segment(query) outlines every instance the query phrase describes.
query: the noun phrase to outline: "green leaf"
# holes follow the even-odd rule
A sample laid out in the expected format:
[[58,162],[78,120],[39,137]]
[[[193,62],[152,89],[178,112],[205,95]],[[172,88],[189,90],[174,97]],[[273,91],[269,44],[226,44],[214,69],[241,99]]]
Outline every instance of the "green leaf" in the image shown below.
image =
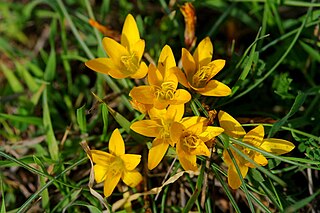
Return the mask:
[[250,174],[252,175],[253,179],[257,181],[258,182],[263,182],[264,180],[263,176],[261,174],[258,170],[254,169],[250,169]]
[[13,92],[17,93],[21,93],[25,91],[24,90],[23,86],[15,75],[12,69],[11,71],[4,63],[0,63],[0,68],[8,81],[9,84]]
[[102,141],[106,140],[107,136],[108,124],[109,120],[108,118],[109,112],[107,106],[104,104],[101,105],[101,110],[103,122],[104,125],[103,126],[102,136],[101,139]]
[[0,212],[2,213],[6,213],[5,201],[4,198],[5,198],[4,191],[2,176],[0,176],[0,188],[2,200],[2,203]]
[[290,87],[290,85],[292,81],[292,79],[287,76],[290,74],[286,73],[281,73],[278,75],[276,75],[272,85],[272,89],[273,87],[275,89],[275,93],[282,97],[280,98],[287,99],[293,99],[294,97],[293,95],[289,93]]
[[57,24],[55,19],[53,19],[53,20],[50,27],[51,30],[50,35],[50,44],[51,48],[50,52],[49,57],[46,63],[47,64],[46,67],[44,75],[44,80],[49,81],[49,82],[53,80],[55,76],[56,72],[56,54],[54,44],[54,36],[53,36],[56,32],[57,28]]
[[290,213],[300,212],[298,210],[307,205],[320,194],[320,190],[317,190],[315,193],[308,197],[296,202],[292,205],[286,208],[283,212]]
[[297,112],[304,102],[306,98],[306,94],[301,92],[299,92],[295,99],[295,100],[290,110],[286,116],[285,116],[281,119],[275,123],[274,124],[271,129],[268,135],[268,138],[273,137],[274,135],[289,118]]
[[12,115],[8,114],[0,113],[0,118],[4,118],[9,120],[16,121],[24,123],[33,124],[38,126],[42,126],[43,124],[42,119],[37,117],[28,116],[20,115]]
[[77,121],[82,134],[86,133],[87,132],[86,117],[85,109],[85,105],[83,105],[83,106],[77,109]]
[[45,128],[46,132],[46,139],[48,146],[49,152],[52,159],[57,161],[59,160],[59,156],[58,152],[59,152],[58,146],[54,133],[52,126],[52,124],[50,114],[48,103],[47,94],[47,88],[46,88],[43,93],[43,124]]
[[299,43],[306,52],[314,59],[320,63],[320,52],[316,49],[312,47],[300,40]]

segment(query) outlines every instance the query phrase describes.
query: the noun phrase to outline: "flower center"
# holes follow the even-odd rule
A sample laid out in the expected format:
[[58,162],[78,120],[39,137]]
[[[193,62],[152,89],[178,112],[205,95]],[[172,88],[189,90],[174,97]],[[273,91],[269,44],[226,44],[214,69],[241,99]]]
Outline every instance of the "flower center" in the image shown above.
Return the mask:
[[192,150],[197,148],[199,144],[200,141],[199,137],[190,133],[187,133],[181,136],[183,137],[182,139],[183,149],[188,152],[190,152]]
[[139,63],[138,59],[133,52],[132,54],[131,52],[131,55],[127,55],[121,56],[120,60],[121,62],[124,66],[129,74],[133,74],[136,73],[139,68]]
[[161,87],[158,87],[158,85],[155,89],[155,94],[157,99],[166,100],[172,100],[174,98],[175,88],[174,83],[172,82],[165,82],[161,84]]
[[124,166],[123,160],[118,156],[116,156],[113,163],[110,166],[109,171],[112,175],[113,176],[119,175],[119,173],[122,173],[125,167]]
[[197,88],[201,88],[205,87],[207,83],[210,79],[212,76],[215,66],[213,62],[210,62],[208,65],[200,67],[194,75],[193,74],[192,81],[192,85]]

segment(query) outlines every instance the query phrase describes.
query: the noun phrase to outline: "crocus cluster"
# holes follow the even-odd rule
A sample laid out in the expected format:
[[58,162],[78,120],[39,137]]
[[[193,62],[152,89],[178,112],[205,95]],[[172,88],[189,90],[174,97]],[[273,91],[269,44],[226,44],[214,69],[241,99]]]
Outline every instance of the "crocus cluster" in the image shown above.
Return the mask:
[[[178,68],[171,47],[165,44],[160,54],[157,65],[153,64],[147,65],[142,61],[145,45],[145,41],[141,39],[137,25],[133,16],[129,14],[125,20],[121,36],[121,44],[109,37],[103,38],[103,46],[108,56],[107,58],[97,58],[86,62],[86,66],[97,72],[103,73],[117,79],[128,78],[136,79],[147,78],[148,84],[133,87],[129,94],[132,106],[137,110],[147,115],[147,119],[134,122],[130,128],[141,135],[154,138],[148,154],[148,168],[151,170],[158,166],[170,146],[174,148],[180,163],[184,170],[198,171],[197,161],[197,155],[210,156],[210,152],[207,143],[214,141],[217,136],[223,133],[263,150],[276,154],[283,154],[292,150],[295,146],[290,142],[278,139],[264,139],[264,129],[261,124],[247,133],[240,124],[226,112],[220,111],[218,115],[219,121],[219,126],[213,126],[207,118],[199,116],[184,117],[185,111],[185,106],[192,98],[191,94],[196,93],[205,96],[223,97],[231,94],[231,89],[226,85],[214,79],[215,75],[222,70],[225,65],[225,60],[220,59],[212,60],[213,54],[213,46],[209,37],[204,38],[198,45],[193,54],[186,49],[182,48],[182,68]],[[95,178],[98,183],[104,181],[104,193],[106,197],[110,195],[121,178],[128,186],[135,187],[142,179],[141,174],[135,170],[140,161],[140,155],[125,154],[123,140],[118,130],[114,130],[109,143],[110,154],[105,152],[92,150]],[[227,150],[223,150],[223,158],[228,168],[228,182],[231,188],[235,189],[240,187],[241,183],[234,160],[243,177],[247,174],[249,167],[254,169],[254,165],[232,150],[232,159]],[[237,145],[233,145],[259,165],[265,166],[269,161],[259,152]]]

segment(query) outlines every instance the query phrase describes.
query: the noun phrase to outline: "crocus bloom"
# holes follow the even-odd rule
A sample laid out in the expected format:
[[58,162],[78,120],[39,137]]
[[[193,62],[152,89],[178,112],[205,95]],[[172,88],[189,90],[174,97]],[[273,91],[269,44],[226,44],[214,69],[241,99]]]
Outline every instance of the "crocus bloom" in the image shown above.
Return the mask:
[[174,122],[178,122],[182,119],[184,112],[184,104],[181,105],[170,105],[167,109],[159,110],[155,108],[150,109],[148,115],[149,113],[150,120],[144,120],[138,121],[132,124],[130,128],[139,134],[144,135],[150,137],[156,137],[153,141],[151,149],[149,150],[148,159],[148,168],[151,170],[155,168],[160,162],[163,158],[169,146],[169,145],[174,146],[174,142],[172,141],[170,136],[171,124]]
[[145,77],[147,73],[148,68],[146,64],[141,61],[145,46],[145,41],[141,39],[139,33],[136,22],[130,13],[126,18],[123,28],[121,36],[121,45],[113,39],[108,37],[103,38],[102,44],[109,58],[98,58],[85,62],[86,66],[95,71],[98,72],[110,75],[114,78],[120,79],[128,77],[138,79]]
[[[248,144],[256,147],[263,150],[277,155],[284,154],[291,151],[295,146],[291,142],[281,139],[272,138],[264,139],[264,127],[261,125],[259,125],[247,133],[246,134],[240,123],[235,120],[234,118],[224,111],[220,111],[218,115],[220,126],[224,129],[226,134],[232,137],[237,138],[241,138],[243,135],[242,141]],[[223,158],[228,167],[228,182],[229,186],[233,189],[239,188],[241,184],[241,180],[237,171],[236,167],[233,162],[227,150],[223,150]],[[233,145],[238,149],[250,158],[259,165],[264,166],[268,164],[267,159],[259,152],[237,145]],[[248,168],[255,168],[255,165],[254,165],[238,154],[233,150],[231,150],[233,156],[238,166],[242,176],[244,178],[248,172]]]
[[110,153],[98,150],[91,150],[92,158],[93,162],[97,164],[94,165],[94,174],[96,182],[99,183],[104,181],[104,196],[109,197],[121,178],[125,184],[131,187],[137,186],[142,180],[141,174],[137,171],[135,169],[140,162],[142,156],[134,154],[125,154],[125,147],[124,142],[120,133],[118,129],[115,129],[112,134],[110,138],[109,145],[109,149]]
[[210,141],[223,132],[223,129],[219,127],[208,126],[205,124],[209,121],[205,118],[197,116],[188,118],[184,118],[180,123],[176,122],[172,124],[171,131],[171,135],[172,141],[176,143],[176,150],[180,163],[184,170],[189,170],[196,171],[197,169],[196,156],[199,155],[210,156],[210,152],[208,148],[205,143]]
[[196,12],[194,7],[191,2],[186,2],[180,9],[181,12],[184,17],[185,23],[185,27],[184,36],[185,44],[188,48],[192,46],[195,42],[196,38],[195,35],[196,21],[197,17],[196,16]]
[[184,86],[192,89],[198,93],[205,96],[226,96],[231,93],[231,89],[224,84],[216,80],[210,80],[225,66],[225,60],[220,59],[211,61],[213,53],[213,47],[209,37],[207,37],[200,42],[193,55],[185,48],[182,49],[182,64],[184,71],[184,73],[180,70],[177,71],[177,75],[180,83]]
[[168,45],[165,45],[162,50],[158,62],[158,67],[152,64],[149,65],[148,76],[148,81],[149,85],[146,85],[135,87],[132,89],[129,95],[135,100],[140,103],[145,104],[152,104],[155,108],[160,109],[166,108],[169,104],[176,105],[183,104],[191,100],[191,95],[186,90],[182,89],[177,89],[178,84],[178,80],[175,74],[176,70],[180,70],[176,66],[176,64],[173,53],[171,49]]

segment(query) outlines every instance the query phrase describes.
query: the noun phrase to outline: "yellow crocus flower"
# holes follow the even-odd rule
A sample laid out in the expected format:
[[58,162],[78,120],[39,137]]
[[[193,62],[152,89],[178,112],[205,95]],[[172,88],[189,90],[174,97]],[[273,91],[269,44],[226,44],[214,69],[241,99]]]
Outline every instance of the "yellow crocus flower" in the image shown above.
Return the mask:
[[171,105],[166,109],[159,110],[155,108],[150,109],[148,113],[151,120],[143,120],[135,122],[130,126],[131,129],[140,134],[145,136],[152,137],[156,138],[153,140],[151,149],[149,150],[148,159],[148,169],[152,170],[158,165],[163,158],[169,146],[169,145],[174,146],[174,142],[172,141],[170,136],[171,124],[174,122],[178,122],[182,119],[184,112],[184,105]]
[[171,49],[168,45],[165,45],[162,50],[158,62],[158,67],[152,64],[150,64],[148,72],[148,81],[149,85],[146,85],[135,87],[131,90],[129,95],[133,98],[132,99],[142,104],[152,104],[155,108],[160,109],[165,109],[169,105],[175,105],[184,104],[189,101],[190,101],[191,97],[190,93],[183,89],[177,89],[178,85],[178,80],[175,74],[176,70],[180,70],[176,66],[176,64],[173,53]]
[[145,44],[145,40],[140,39],[140,35],[138,30],[137,25],[132,15],[129,13],[125,20],[121,36],[121,44],[111,38],[107,37],[103,38],[102,42],[104,49],[109,57],[110,58],[98,58],[87,61],[85,65],[94,71],[110,75],[114,78],[120,79],[130,77],[130,78],[139,79],[145,77],[147,73],[148,68],[146,64],[141,61],[144,52]]
[[[218,115],[220,126],[225,130],[224,132],[228,135],[235,138],[239,138],[243,137],[242,141],[248,144],[273,154],[279,155],[287,153],[294,149],[294,144],[286,140],[273,138],[264,139],[264,127],[261,125],[259,125],[247,133],[245,131],[239,122],[234,119],[234,118],[224,111],[220,111]],[[229,186],[233,189],[239,188],[241,184],[241,180],[234,164],[226,148],[223,152],[223,159],[228,167],[228,182]],[[268,160],[259,152],[237,145],[233,145],[238,149],[250,158],[259,165],[264,166],[268,164]],[[235,152],[234,150],[231,150],[232,153],[241,173],[242,177],[245,178],[249,168],[255,168],[255,165],[254,165]]]
[[135,169],[140,162],[141,158],[141,155],[131,154],[125,154],[125,147],[123,139],[118,129],[115,129],[112,134],[110,138],[109,145],[109,153],[103,151],[97,150],[91,150],[92,159],[95,164],[93,168],[94,170],[94,176],[97,183],[104,182],[104,196],[109,197],[118,183],[121,178],[125,184],[131,187],[135,187],[142,181],[142,177],[140,173]]
[[223,129],[219,127],[207,126],[208,119],[197,116],[191,117],[182,119],[180,123],[176,122],[172,124],[171,131],[171,138],[174,143],[176,143],[176,150],[180,163],[184,170],[188,170],[195,171],[198,169],[196,161],[196,156],[199,155],[210,156],[210,152],[208,148],[205,143],[212,140],[217,136],[223,132]]
[[231,89],[226,85],[216,80],[211,79],[223,68],[225,64],[225,60],[220,59],[211,61],[213,53],[213,47],[210,39],[211,38],[207,37],[201,41],[195,51],[193,57],[187,49],[183,48],[182,51],[182,65],[184,70],[184,74],[181,70],[177,70],[177,73],[176,73],[180,83],[184,86],[193,90],[202,95],[207,96],[226,96],[231,94]]

